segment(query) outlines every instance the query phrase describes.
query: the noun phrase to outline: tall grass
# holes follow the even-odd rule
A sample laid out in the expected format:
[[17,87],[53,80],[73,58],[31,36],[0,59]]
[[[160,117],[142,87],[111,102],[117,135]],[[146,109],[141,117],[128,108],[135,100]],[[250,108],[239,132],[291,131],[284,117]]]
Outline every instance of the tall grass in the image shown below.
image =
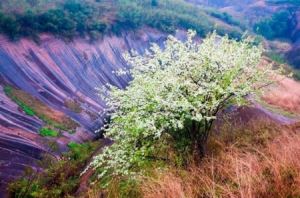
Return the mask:
[[222,149],[219,154],[210,156],[205,159],[200,166],[191,165],[188,170],[184,171],[180,170],[170,170],[166,172],[157,172],[155,177],[146,179],[142,186],[142,190],[144,197],[150,198],[161,197],[173,198],[178,197],[209,197],[213,198],[218,197],[242,198],[299,197],[300,195],[300,135],[295,129],[287,128],[282,128],[279,135],[276,135],[272,140],[268,140],[265,146],[253,144],[242,147],[238,147],[234,141],[224,146],[224,142],[217,142],[222,145]]

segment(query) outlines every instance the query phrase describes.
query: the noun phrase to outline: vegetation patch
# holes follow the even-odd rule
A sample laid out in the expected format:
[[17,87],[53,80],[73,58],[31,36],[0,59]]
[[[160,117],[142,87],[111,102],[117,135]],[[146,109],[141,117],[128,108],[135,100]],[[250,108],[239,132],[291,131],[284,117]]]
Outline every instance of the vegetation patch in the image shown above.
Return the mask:
[[267,0],[267,3],[274,4],[289,4],[293,5],[298,6],[300,5],[300,2],[297,0]]
[[72,152],[71,158],[75,160],[82,159],[82,158],[86,158],[86,156],[87,152],[83,152],[81,151],[86,151],[91,150],[91,145],[89,144],[81,144],[74,142],[69,142],[68,145],[69,148]]
[[80,182],[80,175],[81,171],[85,166],[87,162],[90,158],[94,151],[101,146],[101,142],[91,142],[82,144],[70,143],[69,146],[70,150],[62,156],[60,160],[56,160],[46,155],[40,164],[44,169],[41,173],[33,169],[27,169],[24,174],[20,179],[12,182],[9,186],[10,197],[34,198],[53,198],[70,197],[74,197],[75,193],[79,186]]
[[57,137],[59,134],[60,133],[52,129],[48,128],[43,128],[39,130],[40,135],[41,135],[45,137]]
[[67,131],[69,132],[73,132],[75,131],[78,124],[66,116],[62,113],[54,110],[50,108],[45,104],[38,99],[23,91],[10,86],[5,86],[4,89],[5,94],[15,102],[19,105],[19,106],[27,115],[32,116],[36,116],[47,124],[50,128],[54,128]]
[[266,38],[271,40],[276,39],[285,39],[283,38],[291,39],[294,31],[297,25],[297,18],[295,15],[295,10],[291,9],[287,9],[287,10],[276,12],[271,18],[267,18],[260,21],[254,25],[254,31],[259,34],[263,35]]
[[[111,33],[119,34],[123,31],[133,30],[145,26],[149,26],[165,32],[174,32],[177,28],[182,28],[186,29],[191,28],[197,30],[198,34],[202,36],[206,35],[207,33],[216,29],[218,33],[223,35],[227,33],[232,37],[241,38],[241,31],[237,28],[231,28],[220,25],[216,26],[212,16],[200,7],[189,4],[182,0],[161,0],[157,1],[149,0],[144,1],[136,0],[91,1],[89,0],[81,0],[53,1],[52,3],[40,1],[30,7],[25,0],[21,0],[20,5],[24,5],[23,11],[16,12],[12,10],[5,11],[5,8],[10,6],[8,2],[2,3],[2,10],[0,7],[0,32],[5,34],[14,40],[24,36],[38,40],[38,34],[42,32],[47,32],[70,40],[76,36],[88,37],[93,40],[100,38],[102,34]],[[241,26],[228,14],[214,12],[214,16],[233,26]]]
[[214,17],[219,19],[230,25],[237,26],[241,28],[242,30],[246,30],[246,25],[243,25],[245,24],[241,23],[241,21],[236,19],[231,15],[226,12],[221,12],[217,10],[211,9],[207,9],[207,13]]
[[284,56],[284,55],[274,52],[275,51],[271,51],[267,53],[266,56],[268,57],[273,61],[278,64],[287,64],[287,61],[285,57]]
[[5,86],[4,89],[5,94],[9,97],[15,102],[19,105],[20,108],[24,111],[26,115],[32,116],[36,115],[36,113],[31,107],[27,105],[23,102],[18,99],[13,93],[14,89],[13,88],[9,86]]
[[[167,195],[172,195],[175,197],[189,197],[193,198],[200,197],[206,197],[210,198],[217,197],[239,197],[243,195],[246,197],[300,197],[299,181],[299,170],[300,172],[299,159],[300,148],[298,143],[300,136],[292,131],[286,131],[286,129],[282,129],[276,133],[278,134],[270,139],[265,139],[265,145],[255,144],[256,140],[249,144],[245,144],[240,148],[236,143],[244,142],[243,138],[236,139],[234,138],[226,142],[218,137],[217,143],[220,147],[219,153],[212,155],[206,157],[199,166],[191,165],[186,169],[180,169],[172,167],[166,170],[161,170],[157,169],[151,176],[145,178],[140,181],[141,185],[139,187],[143,192],[141,197],[163,197]],[[256,132],[266,134],[265,130]],[[237,130],[233,130],[228,133],[235,133]]]

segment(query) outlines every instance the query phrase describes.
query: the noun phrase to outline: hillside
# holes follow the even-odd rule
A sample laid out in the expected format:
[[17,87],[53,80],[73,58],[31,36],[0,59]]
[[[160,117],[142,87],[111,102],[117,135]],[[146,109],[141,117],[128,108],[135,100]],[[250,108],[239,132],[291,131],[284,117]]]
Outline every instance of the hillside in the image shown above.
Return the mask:
[[[261,35],[268,39],[268,46],[270,50],[274,51],[278,54],[285,54],[285,58],[289,60],[289,62],[297,68],[300,67],[299,57],[297,52],[299,48],[299,16],[300,11],[298,1],[264,0],[235,1],[219,1],[217,0],[213,1],[191,0],[191,2],[198,4],[217,8],[221,12],[226,12],[238,19],[244,21],[248,26],[249,30]],[[288,47],[281,47],[286,46]]]
[[[165,39],[165,35],[151,29],[135,32],[123,33],[121,37],[107,36],[102,40],[92,44],[82,39],[77,39],[70,44],[48,35],[41,35],[42,46],[33,41],[26,39],[22,39],[16,43],[12,43],[2,36],[0,43],[0,56],[1,102],[0,106],[1,140],[1,185],[0,189],[3,191],[7,181],[19,175],[24,167],[17,165],[21,163],[25,166],[33,166],[37,162],[27,159],[40,159],[43,152],[56,154],[67,149],[67,145],[70,141],[81,142],[95,137],[94,131],[102,125],[103,118],[102,111],[104,104],[97,95],[95,88],[108,83],[112,83],[120,87],[124,87],[130,79],[129,77],[117,77],[112,73],[120,68],[127,67],[121,54],[131,48],[141,52],[148,47],[150,42],[160,42]],[[53,128],[61,133],[57,138],[44,138],[39,135],[41,129],[47,127]],[[8,96],[6,91],[8,87],[12,87],[12,93],[16,95],[18,100],[34,112],[34,115],[23,113],[24,109]],[[58,150],[52,150],[51,145],[54,141]],[[65,126],[62,129],[59,125]],[[9,164],[9,169],[5,168]]]
[[148,47],[150,42],[161,43],[166,37],[166,33],[175,33],[176,29],[194,28],[201,37],[216,28],[218,33],[223,34],[227,33],[236,38],[240,37],[242,31],[240,25],[232,20],[226,21],[212,15],[212,11],[190,5],[180,0],[175,2],[166,0],[155,3],[155,1],[128,1],[124,0],[104,1],[83,0],[85,1],[70,0],[66,1],[62,0],[49,1],[39,0],[29,0],[11,1],[5,0],[0,2],[0,32],[2,33],[0,41],[1,117],[1,151],[5,157],[1,160],[1,191],[5,191],[6,183],[21,174],[23,169],[32,166],[38,168],[37,162],[46,152],[58,157],[61,152],[67,150],[69,141],[82,142],[96,137],[94,131],[102,125],[104,116],[101,112],[105,106],[96,93],[95,88],[110,82],[119,87],[124,87],[131,77],[117,77],[112,73],[119,68],[127,67],[122,57],[123,52],[134,49],[141,53]]
[[[195,172],[184,166],[176,166],[182,163],[181,154],[170,167],[171,171],[160,173],[161,161],[156,164],[151,164],[149,175],[139,185],[131,180],[122,181],[118,179],[106,188],[92,186],[99,171],[89,170],[81,175],[93,156],[98,155],[104,146],[112,145],[111,140],[103,138],[104,126],[110,122],[106,112],[108,105],[97,89],[110,84],[122,89],[126,88],[133,79],[130,74],[116,75],[117,71],[132,68],[123,55],[126,51],[134,55],[133,50],[142,56],[155,43],[162,48],[169,35],[173,35],[181,41],[186,41],[186,29],[197,30],[196,44],[214,30],[220,36],[228,34],[230,38],[240,41],[243,32],[247,30],[253,35],[261,34],[265,37],[264,44],[273,54],[275,60],[281,53],[298,68],[300,63],[299,25],[300,15],[297,1],[282,0],[272,1],[255,0],[239,1],[213,0],[214,1],[190,0],[192,4],[182,0],[1,0],[0,4],[0,193],[0,198],[8,196],[8,185],[12,197],[91,197],[91,198],[109,194],[109,197],[122,197],[116,193],[125,193],[124,197],[137,197],[137,193],[141,193],[147,197],[192,197],[198,195],[210,197],[209,191],[214,193],[212,177],[195,166]],[[277,138],[284,139],[278,131],[299,132],[299,83],[286,77],[276,85],[271,86],[259,100],[238,108],[234,107],[223,109],[220,116],[212,128],[213,134],[217,134],[224,129],[224,137],[213,137],[211,142],[215,149],[209,150],[209,154],[218,151],[217,159],[208,155],[204,160],[204,169],[212,172],[210,163],[228,161],[231,150],[242,160],[259,159],[260,155],[248,151],[252,147],[263,152],[273,160],[277,160],[274,153],[268,153],[268,148],[276,143]],[[229,183],[217,180],[221,198],[232,192],[236,195],[241,188],[235,188],[235,180],[233,172],[226,174],[220,170],[217,174]],[[256,30],[256,26],[267,25],[271,32],[277,28],[278,16],[285,8],[290,11],[284,16],[292,20],[288,24],[284,18],[281,28],[288,26],[289,30],[282,30],[284,36],[273,34],[271,38]],[[295,153],[300,153],[297,143],[299,136],[293,136],[295,141],[289,140],[292,146],[285,149],[295,149]],[[192,184],[199,180],[198,176],[208,179],[197,184],[203,187],[197,192],[198,187]],[[224,126],[223,113],[229,116],[230,127]],[[229,164],[219,164],[233,171],[235,163],[231,160]],[[238,135],[233,137],[227,133],[232,130]],[[287,166],[293,163],[290,158],[285,161]],[[191,180],[186,180],[185,174],[193,176]],[[251,123],[264,123],[256,128]],[[288,184],[280,182],[289,192]],[[259,161],[255,162],[253,166],[262,166]],[[265,193],[271,192],[264,189],[256,188]],[[220,53],[218,58],[222,58],[227,53]],[[262,61],[262,65],[267,65],[272,61],[268,62]],[[270,168],[266,161],[260,162]],[[170,156],[174,157],[174,152],[170,150]],[[300,170],[296,165],[292,171]],[[260,175],[260,168],[255,174]],[[266,182],[265,187],[273,182]],[[242,156],[245,152],[249,158]],[[169,192],[173,188],[175,184],[175,191]],[[187,142],[182,141],[178,146]],[[164,64],[158,60],[159,65]],[[250,131],[255,131],[254,136]]]
[[2,13],[0,13],[0,26],[2,32],[12,39],[17,39],[24,36],[38,39],[38,34],[45,32],[51,33],[69,40],[77,36],[85,37],[86,36],[93,40],[99,39],[103,35],[109,33],[119,34],[125,30],[133,30],[143,26],[147,26],[171,33],[180,28],[192,28],[196,30],[201,37],[207,33],[215,29],[221,34],[227,33],[233,37],[239,38],[241,34],[240,28],[235,24],[230,26],[220,23],[216,24],[216,19],[206,10],[199,7],[195,7],[180,0],[174,1],[163,0],[158,3],[151,1],[131,1],[123,0],[101,1],[91,1],[87,0],[81,1],[74,0],[62,1],[37,1],[40,3],[32,3],[36,6],[30,7],[29,1],[23,0],[18,3],[19,7],[12,6],[12,1],[2,2]]

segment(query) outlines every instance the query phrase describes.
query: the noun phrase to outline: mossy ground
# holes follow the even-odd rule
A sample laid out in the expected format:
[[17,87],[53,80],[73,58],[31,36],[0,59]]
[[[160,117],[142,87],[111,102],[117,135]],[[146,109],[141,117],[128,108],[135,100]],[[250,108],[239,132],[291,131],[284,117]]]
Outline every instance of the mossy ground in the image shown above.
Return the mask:
[[44,121],[47,126],[47,127],[67,131],[71,133],[75,131],[78,126],[78,124],[74,121],[62,113],[50,108],[40,100],[21,90],[13,87],[11,86],[5,86],[4,89],[5,94],[15,102],[21,109],[27,115],[31,116],[35,116]]
[[57,137],[59,134],[60,133],[52,129],[47,128],[43,128],[39,130],[40,135],[41,135],[45,137]]

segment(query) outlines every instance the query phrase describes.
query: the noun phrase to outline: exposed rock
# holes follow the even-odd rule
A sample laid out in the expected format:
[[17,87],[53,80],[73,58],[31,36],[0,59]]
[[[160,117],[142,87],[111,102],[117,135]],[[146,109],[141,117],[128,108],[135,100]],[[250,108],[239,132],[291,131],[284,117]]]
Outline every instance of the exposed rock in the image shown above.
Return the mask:
[[[28,39],[22,39],[14,44],[3,36],[0,36],[0,137],[0,195],[4,195],[5,187],[8,181],[15,178],[20,175],[23,169],[30,166],[36,168],[36,161],[40,159],[43,153],[48,152],[54,153],[49,148],[44,138],[38,134],[38,130],[45,124],[37,116],[28,116],[18,108],[18,105],[5,95],[3,89],[6,84],[22,90],[41,101],[57,114],[62,114],[69,117],[80,125],[75,134],[69,134],[63,131],[63,135],[55,140],[59,145],[61,150],[65,150],[68,142],[73,141],[80,142],[94,137],[94,131],[102,124],[104,115],[101,113],[105,107],[104,102],[99,97],[95,88],[110,83],[119,87],[125,87],[130,79],[130,76],[117,76],[112,72],[122,68],[127,68],[128,66],[124,60],[122,54],[126,51],[133,49],[141,53],[150,46],[151,42],[162,43],[167,36],[151,29],[146,29],[136,32],[124,33],[118,37],[116,36],[105,36],[102,40],[91,43],[83,39],[76,39],[72,42],[65,42],[52,36],[46,35],[42,35],[40,45]],[[65,101],[75,101],[82,111],[72,111]]]

